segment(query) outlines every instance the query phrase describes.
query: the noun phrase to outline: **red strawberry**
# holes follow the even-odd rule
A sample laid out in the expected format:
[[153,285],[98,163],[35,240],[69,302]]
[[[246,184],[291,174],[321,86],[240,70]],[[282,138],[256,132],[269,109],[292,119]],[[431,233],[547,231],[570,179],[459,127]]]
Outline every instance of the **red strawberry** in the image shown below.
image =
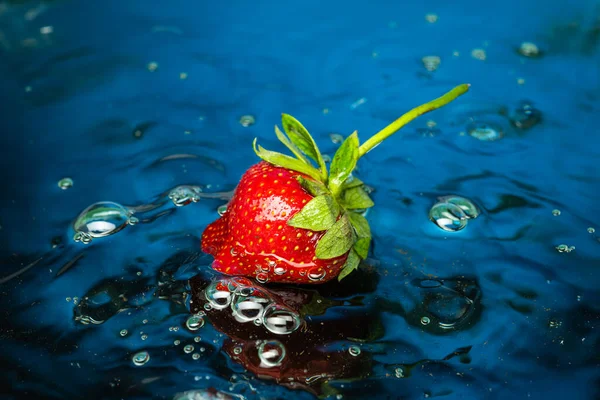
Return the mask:
[[[448,103],[468,90],[469,85],[461,85],[439,98],[413,109],[360,145],[356,131],[349,136],[334,155],[328,172],[318,147],[306,129],[293,117],[283,114],[282,121],[285,134],[275,127],[276,136],[297,158],[266,150],[254,142],[255,152],[263,161],[253,166],[242,176],[224,215],[207,227],[202,236],[202,250],[214,256],[213,269],[226,274],[252,276],[261,282],[321,283],[337,277],[341,279],[358,267],[359,262],[367,256],[371,238],[370,227],[361,212],[374,205],[363,187],[363,182],[351,176],[358,159],[414,118]],[[317,169],[309,159],[317,163]]]

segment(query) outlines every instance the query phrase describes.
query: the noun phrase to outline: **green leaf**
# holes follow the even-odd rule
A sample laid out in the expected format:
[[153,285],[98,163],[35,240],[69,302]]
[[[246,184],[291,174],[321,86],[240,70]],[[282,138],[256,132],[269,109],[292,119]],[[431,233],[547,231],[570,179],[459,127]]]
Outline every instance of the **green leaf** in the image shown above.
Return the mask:
[[275,125],[275,132],[278,139],[300,160],[304,162],[309,165],[311,165],[310,162],[304,155],[297,146],[292,143],[285,133],[281,132],[281,130]]
[[371,233],[369,224],[365,217],[357,213],[353,212],[346,213],[347,214],[352,225],[358,238],[358,240],[354,243],[353,248],[360,257],[360,258],[365,259],[368,255],[371,239]]
[[299,175],[296,179],[297,179],[300,184],[307,192],[316,197],[317,196],[330,193],[326,187],[323,183],[311,179],[307,179]]
[[253,145],[255,153],[263,160],[275,165],[296,171],[307,175],[317,180],[320,180],[320,176],[319,171],[312,166],[306,164],[299,160],[283,154],[267,150],[258,145],[257,147],[257,139],[255,138]]
[[326,230],[332,227],[336,221],[339,211],[339,207],[330,195],[320,195],[311,200],[297,213],[286,223],[289,225],[298,228],[306,229],[314,231],[321,231]]
[[315,250],[315,254],[318,259],[328,259],[343,255],[351,248],[355,240],[354,230],[347,216],[344,214],[333,225],[318,242]]
[[374,203],[367,193],[364,190],[361,186],[357,186],[344,191],[342,197],[340,201],[347,209],[364,209],[369,208],[374,206]]
[[363,181],[362,181],[356,177],[351,174],[345,182],[343,183],[342,188],[343,190],[364,185]]
[[340,281],[356,269],[357,269],[360,263],[360,258],[354,250],[351,250],[348,255],[348,257],[338,276],[338,281]]
[[356,130],[354,133],[347,138],[336,152],[334,156],[330,167],[329,186],[334,195],[340,192],[342,185],[350,175],[356,166],[358,159],[359,149],[359,142]]
[[284,130],[293,144],[309,157],[316,161],[320,169],[322,176],[321,181],[325,181],[327,176],[327,170],[322,156],[313,138],[301,123],[289,114],[282,114],[282,125]]

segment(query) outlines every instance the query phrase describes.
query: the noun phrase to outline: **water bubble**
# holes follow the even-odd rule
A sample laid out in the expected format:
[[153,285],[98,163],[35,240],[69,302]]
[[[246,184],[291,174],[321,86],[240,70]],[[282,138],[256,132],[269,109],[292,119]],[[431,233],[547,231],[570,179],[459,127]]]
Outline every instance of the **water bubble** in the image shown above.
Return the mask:
[[277,275],[282,275],[286,273],[287,271],[285,267],[281,266],[278,266],[274,268],[274,273]]
[[542,118],[542,113],[537,109],[533,107],[530,103],[526,102],[522,102],[513,112],[510,117],[511,123],[517,128],[521,130],[526,130],[532,128],[540,122]]
[[561,215],[561,211],[557,209],[555,209],[552,211],[552,215],[555,216],[559,216]]
[[186,324],[187,328],[191,331],[195,331],[201,328],[204,324],[204,320],[202,316],[200,315],[195,315],[191,316],[187,319]]
[[148,335],[146,334],[142,334],[141,336],[141,340],[146,340],[148,337]]
[[440,201],[452,204],[458,206],[464,213],[468,219],[476,219],[479,215],[479,211],[475,205],[470,200],[463,197],[457,196],[447,196],[440,198]]
[[119,333],[121,337],[123,337],[127,336],[128,332],[128,330],[126,329],[122,329]]
[[222,205],[217,208],[217,213],[221,216],[222,216],[226,213],[228,205],[226,204]]
[[151,62],[147,64],[147,69],[151,72],[152,72],[156,71],[158,67],[158,63],[156,62]]
[[565,244],[561,244],[557,246],[556,245],[556,250],[561,253],[570,253],[570,252],[575,250],[575,246],[569,246]]
[[192,356],[193,359],[196,360],[200,359],[201,355],[198,353],[194,353]]
[[205,303],[203,307],[206,311],[210,311],[212,308],[211,304],[207,303]]
[[493,141],[501,139],[504,135],[502,127],[493,123],[489,123],[478,121],[469,124],[466,129],[469,134],[470,135],[482,141]]
[[426,56],[422,58],[422,62],[426,70],[432,72],[438,69],[438,68],[441,63],[441,59],[439,56],[435,56],[429,55],[431,56]]
[[270,303],[270,299],[256,296],[238,296],[232,304],[233,315],[239,322],[246,322],[253,321],[261,316],[265,307]]
[[348,348],[348,351],[350,355],[355,357],[361,354],[361,349],[357,346],[353,345]]
[[213,282],[205,289],[204,293],[207,300],[212,307],[213,308],[218,310],[226,308],[230,305],[232,298],[232,293],[228,290],[223,290],[221,282]]
[[425,15],[426,22],[433,23],[437,22],[438,18],[439,18],[437,14],[431,13],[429,13]]
[[261,366],[263,365],[268,368],[275,367],[281,365],[284,359],[286,354],[286,350],[283,344],[276,340],[270,340],[266,341],[263,341],[259,344],[258,349],[258,355],[261,361]]
[[278,304],[271,304],[265,308],[263,316],[264,325],[266,329],[275,334],[284,335],[290,334],[298,329],[302,323],[298,314]]
[[168,196],[171,200],[175,206],[179,207],[187,205],[193,202],[198,202],[200,199],[199,193],[201,188],[187,185],[181,185],[176,187],[171,190]]
[[258,318],[253,321],[254,325],[259,326],[261,326],[263,324],[263,320],[260,318]]
[[595,228],[591,227],[588,227],[587,230],[587,232],[591,234],[595,233]]
[[466,227],[468,218],[462,209],[457,205],[450,203],[441,202],[435,204],[431,209],[429,213],[429,219],[442,229],[446,231],[455,232],[461,230]]
[[194,341],[198,343],[202,340],[201,339],[199,336],[195,336],[197,337],[194,337]]
[[174,339],[174,345],[177,346],[181,343],[180,340],[176,339],[175,341]]
[[132,356],[132,362],[137,366],[141,366],[145,364],[150,360],[150,356],[148,352],[146,351],[141,351]]
[[394,373],[397,379],[398,378],[405,378],[404,371],[401,367],[397,367],[396,369],[395,367]]
[[518,53],[526,57],[535,58],[540,56],[541,54],[540,50],[536,44],[531,42],[522,42],[518,49]]
[[233,353],[236,355],[238,355],[242,353],[242,348],[239,346],[237,346],[233,348]]
[[118,203],[110,202],[99,202],[90,206],[81,212],[72,225],[76,233],[74,239],[76,241],[80,241],[84,243],[91,241],[91,238],[97,238],[111,235],[121,230],[127,225],[131,211]]
[[194,346],[190,344],[191,345],[187,345],[184,347],[184,351],[187,355],[188,354],[194,351]]
[[422,325],[428,325],[431,321],[429,317],[425,316],[423,316],[420,321]]
[[239,123],[244,127],[248,127],[255,124],[256,121],[254,116],[250,115],[242,115],[244,116],[240,117]]
[[259,283],[264,283],[268,282],[269,279],[268,274],[261,272],[256,275],[256,278]]
[[139,224],[139,219],[137,217],[133,216],[132,216],[128,219],[127,223],[132,226],[137,224],[138,222]]
[[334,144],[338,144],[342,143],[344,139],[342,135],[335,133],[330,133],[330,135],[329,135],[331,140]]
[[319,267],[315,267],[308,271],[308,278],[312,281],[320,281],[324,279],[326,275],[326,270],[323,268]]
[[64,190],[68,189],[72,187],[74,183],[72,179],[68,177],[64,177],[66,178],[62,178],[58,183],[58,187]]
[[562,327],[562,321],[561,321],[557,319],[550,319],[548,323],[548,326],[551,328],[559,328],[561,325]]
[[486,53],[484,49],[476,48],[471,51],[471,55],[472,57],[481,61],[485,61],[487,57]]

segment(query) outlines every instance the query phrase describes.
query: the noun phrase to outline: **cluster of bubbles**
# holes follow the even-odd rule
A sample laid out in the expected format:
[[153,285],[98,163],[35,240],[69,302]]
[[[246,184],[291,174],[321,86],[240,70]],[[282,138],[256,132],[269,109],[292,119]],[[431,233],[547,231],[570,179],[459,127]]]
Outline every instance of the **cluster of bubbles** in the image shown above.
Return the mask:
[[284,305],[276,302],[268,292],[252,283],[249,279],[240,277],[218,279],[207,286],[203,292],[207,302],[204,309],[224,310],[229,308],[235,320],[241,323],[251,322],[257,326],[262,326],[270,332],[279,335],[288,335],[297,330],[302,323],[298,313]]
[[439,198],[437,203],[433,205],[429,212],[429,219],[433,222],[440,228],[446,231],[453,232],[461,230],[467,226],[468,220],[477,218],[480,212],[476,206],[469,200],[463,197],[457,196],[445,196]]
[[198,202],[200,199],[201,188],[197,186],[181,185],[176,187],[170,191],[168,196],[171,200],[175,206],[179,207]]

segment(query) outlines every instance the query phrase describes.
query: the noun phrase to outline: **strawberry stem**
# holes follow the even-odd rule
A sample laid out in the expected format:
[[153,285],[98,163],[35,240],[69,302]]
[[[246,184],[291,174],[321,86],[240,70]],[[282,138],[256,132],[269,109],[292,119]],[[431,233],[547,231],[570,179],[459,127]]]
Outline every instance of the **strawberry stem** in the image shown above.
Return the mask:
[[470,84],[461,84],[440,97],[429,102],[412,109],[381,130],[370,138],[359,147],[359,158],[367,153],[387,138],[399,130],[404,126],[421,115],[446,105],[465,93],[469,90]]

